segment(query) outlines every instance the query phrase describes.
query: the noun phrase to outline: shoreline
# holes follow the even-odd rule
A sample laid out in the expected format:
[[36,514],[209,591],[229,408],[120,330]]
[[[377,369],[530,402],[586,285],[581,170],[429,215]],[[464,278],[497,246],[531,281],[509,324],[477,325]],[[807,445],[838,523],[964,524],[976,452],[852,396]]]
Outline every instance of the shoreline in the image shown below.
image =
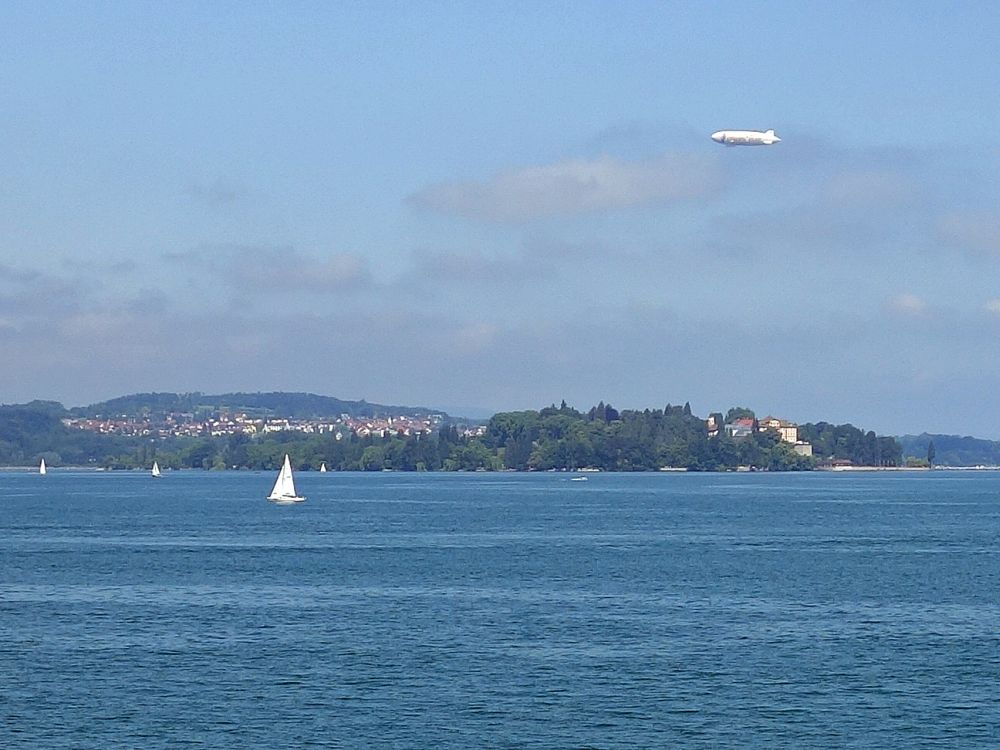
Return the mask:
[[[1000,471],[1000,465],[978,465],[972,466],[896,467],[856,466],[824,467],[795,471],[749,470],[742,467],[718,471],[700,471],[679,467],[668,467],[638,471],[619,471],[590,468],[535,470],[502,469],[498,470],[448,470],[422,471],[401,469],[361,470],[346,471],[331,469],[325,473],[338,474],[378,474],[388,472],[411,474],[571,474],[620,474],[625,475],[648,474],[789,474],[830,473],[860,473],[889,472],[918,473],[972,471]],[[48,473],[66,473],[149,474],[148,468],[120,469],[89,466],[48,466]],[[247,468],[217,469],[187,468],[167,469],[164,473],[199,472],[212,473],[271,472],[269,468],[253,469]],[[33,464],[24,466],[0,466],[0,473],[23,474],[38,474],[38,466]],[[316,469],[295,469],[296,473],[308,474],[323,473]]]

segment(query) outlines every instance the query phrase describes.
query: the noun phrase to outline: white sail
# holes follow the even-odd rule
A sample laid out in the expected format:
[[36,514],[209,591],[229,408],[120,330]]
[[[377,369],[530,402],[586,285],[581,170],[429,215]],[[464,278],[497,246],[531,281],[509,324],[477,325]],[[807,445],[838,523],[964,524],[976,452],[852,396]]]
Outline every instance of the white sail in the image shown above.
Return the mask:
[[43,457],[40,462],[39,469],[39,474],[44,475],[47,473],[46,465]]
[[322,474],[323,473],[327,472],[327,468],[325,462],[322,462],[319,470]]
[[302,502],[306,498],[297,496],[295,489],[291,465],[289,456],[286,453],[283,465],[279,473],[274,486],[267,500],[278,503],[289,503]]
[[154,463],[152,467],[151,474],[154,477],[160,477],[161,473],[160,469],[158,465],[158,462],[154,461]]

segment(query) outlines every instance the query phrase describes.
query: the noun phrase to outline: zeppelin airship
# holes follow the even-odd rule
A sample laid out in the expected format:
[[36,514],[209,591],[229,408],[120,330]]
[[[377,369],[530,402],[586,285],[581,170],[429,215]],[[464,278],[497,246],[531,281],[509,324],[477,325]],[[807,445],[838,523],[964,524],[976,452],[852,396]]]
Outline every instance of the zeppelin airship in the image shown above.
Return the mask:
[[722,130],[715,132],[711,135],[712,140],[716,142],[727,146],[748,145],[772,145],[781,141],[773,129],[765,131],[745,130]]

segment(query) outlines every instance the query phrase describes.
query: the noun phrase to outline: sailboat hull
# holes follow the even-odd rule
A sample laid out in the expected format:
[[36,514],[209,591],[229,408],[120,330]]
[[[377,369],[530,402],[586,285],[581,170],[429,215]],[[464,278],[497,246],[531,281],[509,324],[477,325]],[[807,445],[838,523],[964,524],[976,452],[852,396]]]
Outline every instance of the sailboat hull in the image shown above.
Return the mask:
[[293,497],[285,496],[274,497],[273,495],[266,498],[270,502],[277,504],[291,504],[304,502],[306,498],[297,496]]

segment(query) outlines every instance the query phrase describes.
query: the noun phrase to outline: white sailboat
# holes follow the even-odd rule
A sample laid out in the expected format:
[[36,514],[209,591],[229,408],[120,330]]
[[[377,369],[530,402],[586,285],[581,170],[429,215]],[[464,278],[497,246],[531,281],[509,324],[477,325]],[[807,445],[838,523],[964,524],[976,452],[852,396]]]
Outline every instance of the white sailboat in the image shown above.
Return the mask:
[[46,465],[43,457],[40,462],[39,469],[38,473],[41,475],[45,475],[47,472]]
[[160,478],[162,475],[159,467],[158,462],[154,461],[151,471],[151,476],[155,478]]
[[291,465],[289,455],[285,454],[283,465],[279,473],[271,493],[267,498],[268,501],[280,504],[287,504],[303,502],[306,497],[300,497],[296,493]]
[[325,462],[322,462],[319,471],[322,473],[328,472]]

